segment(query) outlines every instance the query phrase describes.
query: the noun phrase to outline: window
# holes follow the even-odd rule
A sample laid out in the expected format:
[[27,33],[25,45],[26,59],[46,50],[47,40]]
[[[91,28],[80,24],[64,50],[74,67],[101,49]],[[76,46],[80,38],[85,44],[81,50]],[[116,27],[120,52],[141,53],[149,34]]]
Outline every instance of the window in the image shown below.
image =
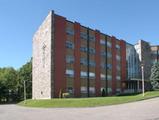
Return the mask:
[[107,64],[107,69],[112,69],[112,65],[111,64]]
[[104,42],[106,41],[101,39],[100,42],[101,45],[105,45],[106,42]]
[[89,37],[90,42],[91,41],[95,41],[95,36],[91,35]]
[[91,54],[95,54],[95,49],[93,48],[89,48],[89,53]]
[[81,58],[80,60],[80,64],[85,65],[87,65],[87,59],[85,58]]
[[153,56],[154,55],[157,55],[157,51],[152,51]]
[[105,63],[101,63],[101,68],[105,69],[106,68],[106,64]]
[[106,56],[106,52],[105,51],[101,51],[101,56]]
[[95,67],[96,64],[95,61],[90,60],[89,63],[90,66]]
[[102,80],[106,80],[106,75],[104,74],[100,74],[101,81]]
[[95,87],[89,87],[89,92],[93,94],[95,93]]
[[67,55],[66,58],[66,63],[74,63],[74,57],[69,55]]
[[119,89],[118,87],[116,90],[117,93],[120,93],[121,91],[120,87]]
[[116,45],[116,49],[120,49],[120,47],[117,43]]
[[70,77],[74,77],[74,70],[68,69],[66,69],[66,76]]
[[120,70],[120,66],[118,65],[116,66],[117,70]]
[[87,93],[87,87],[82,86],[81,89],[81,93]]
[[111,47],[112,46],[110,42],[108,40],[107,42],[107,47]]
[[69,35],[74,35],[74,30],[71,28],[66,28],[66,33]]
[[74,49],[74,44],[70,41],[66,41],[66,48]]
[[[87,47],[81,46],[80,49],[80,51],[85,52],[87,52],[88,48],[87,50]],[[95,54],[95,49],[93,48],[89,48],[89,53],[91,54]]]
[[118,55],[116,55],[116,59],[119,60],[120,60],[120,56]]
[[112,80],[112,76],[111,75],[107,75],[107,80]]
[[120,76],[116,76],[116,79],[119,80],[122,78]]
[[80,46],[80,51],[85,52],[87,52],[87,47],[82,46],[81,48]]
[[95,73],[91,72],[89,72],[89,77],[91,78],[95,78]]
[[81,32],[80,35],[81,38],[87,40],[87,33]]
[[107,89],[109,94],[110,93],[112,92],[112,88],[109,88]]
[[81,78],[87,78],[87,72],[83,71],[81,71],[80,74]]
[[109,52],[107,52],[107,57],[110,58],[112,57],[112,54]]
[[73,87],[68,87],[67,90],[68,93],[73,93]]

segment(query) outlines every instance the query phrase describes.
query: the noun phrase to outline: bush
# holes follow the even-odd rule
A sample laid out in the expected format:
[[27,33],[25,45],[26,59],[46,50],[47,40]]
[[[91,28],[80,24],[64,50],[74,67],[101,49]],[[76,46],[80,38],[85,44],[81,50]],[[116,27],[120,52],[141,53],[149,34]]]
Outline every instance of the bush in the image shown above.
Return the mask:
[[151,81],[151,84],[154,90],[157,89],[159,89],[159,82],[154,80],[155,81]]

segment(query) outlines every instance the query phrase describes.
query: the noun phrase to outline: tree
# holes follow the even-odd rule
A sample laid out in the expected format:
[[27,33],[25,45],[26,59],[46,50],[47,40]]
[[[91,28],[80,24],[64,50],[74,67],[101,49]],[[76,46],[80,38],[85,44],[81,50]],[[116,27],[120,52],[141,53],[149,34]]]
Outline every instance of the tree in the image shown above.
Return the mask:
[[154,64],[151,69],[151,76],[150,77],[151,83],[153,87],[153,89],[159,89],[159,62],[158,62]]
[[0,68],[0,104],[2,101],[7,102],[23,100],[24,96],[23,92],[24,90],[24,79],[26,83],[26,88],[27,98],[31,98],[32,96],[32,58],[31,60],[21,67],[21,68],[17,70],[13,69],[15,68],[9,67]]
[[15,69],[11,67],[7,67],[9,68],[0,68],[0,102],[3,98],[5,101],[14,101],[16,98],[17,97],[13,94],[16,94],[18,90],[17,87],[17,73]]
[[18,84],[19,96],[20,100],[23,100],[24,96],[24,91],[23,93],[24,89],[24,81],[25,79],[26,87],[26,96],[27,98],[31,98],[32,96],[32,58],[31,60],[22,66],[18,71]]
[[105,89],[102,89],[102,96],[103,98],[106,94]]

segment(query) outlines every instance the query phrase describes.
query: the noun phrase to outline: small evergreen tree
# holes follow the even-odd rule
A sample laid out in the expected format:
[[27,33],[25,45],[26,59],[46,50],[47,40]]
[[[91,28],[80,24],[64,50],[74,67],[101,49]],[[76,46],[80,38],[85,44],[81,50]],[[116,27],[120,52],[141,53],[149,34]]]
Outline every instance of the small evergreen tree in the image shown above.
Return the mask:
[[150,77],[151,83],[153,87],[153,89],[159,89],[159,62],[158,62],[154,64],[151,69],[151,76]]
[[103,98],[106,94],[105,89],[102,89],[102,96]]

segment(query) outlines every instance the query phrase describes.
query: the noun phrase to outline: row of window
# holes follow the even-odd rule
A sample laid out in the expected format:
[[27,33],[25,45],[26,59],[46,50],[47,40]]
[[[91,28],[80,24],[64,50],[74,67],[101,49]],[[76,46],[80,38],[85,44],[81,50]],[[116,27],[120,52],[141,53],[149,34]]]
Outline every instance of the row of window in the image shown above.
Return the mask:
[[[87,72],[83,71],[81,71],[80,74],[81,78],[87,78]],[[91,72],[89,72],[89,77],[91,78],[95,78],[95,73]]]
[[[69,77],[74,77],[74,70],[68,69],[66,69],[66,75]],[[87,78],[88,76],[86,71],[81,71],[80,73],[80,77],[83,78]],[[89,72],[89,77],[91,78],[95,78],[95,73],[91,72]],[[106,75],[104,74],[100,74],[101,79],[104,80],[106,79]],[[111,75],[107,75],[107,80],[112,80],[112,76]],[[120,80],[122,78],[120,76],[116,76],[116,80]]]
[[[74,77],[74,71],[70,69],[67,69],[66,71],[66,75],[69,77]],[[80,73],[80,77],[83,78],[87,78],[87,76],[88,76],[86,71],[81,71]],[[89,72],[89,77],[91,78],[95,78],[95,73],[91,72]]]
[[111,47],[112,45],[108,40],[106,44],[106,40],[101,39],[100,42],[101,45],[106,45],[107,43],[107,47]]
[[[81,86],[80,91],[82,92],[80,93],[85,93],[86,95],[87,91],[87,87],[85,86]],[[67,92],[73,94],[74,92],[74,91],[73,87],[67,87]],[[95,87],[89,87],[89,92],[93,94],[95,93]],[[112,88],[108,87],[107,89],[108,93],[111,93],[112,92]],[[104,90],[106,90],[106,88],[101,87],[101,92]],[[116,91],[119,92],[122,90],[119,88],[117,88]]]
[[107,68],[108,69],[112,69],[112,65],[110,64],[101,63],[101,67],[105,69]]
[[[87,65],[88,63],[87,59],[85,58],[81,58],[80,60],[80,64],[85,65]],[[91,60],[90,59],[89,63],[90,66],[95,67],[96,64],[95,61]]]
[[[88,38],[88,37],[87,33],[81,32],[80,35],[81,39],[87,40]],[[95,41],[95,36],[91,35],[89,35],[89,40],[91,41]]]
[[[81,86],[81,93],[85,93],[86,95],[87,91],[87,87],[85,86]],[[89,87],[89,92],[93,94],[95,93],[95,87]],[[112,88],[108,87],[107,89],[108,93],[111,93],[112,92]],[[105,91],[105,88],[101,88],[101,93],[104,89]],[[119,87],[117,90],[116,88],[116,91],[120,89]]]
[[[68,27],[67,29],[66,27],[66,33],[69,35],[74,35],[74,30]],[[80,35],[81,38],[85,40],[87,40],[87,37],[88,39],[87,33],[81,32]],[[89,35],[89,40],[94,41],[95,41],[95,36],[93,35]],[[105,45],[106,43],[106,41],[101,39],[100,42],[101,45]],[[111,47],[111,44],[108,40],[107,42],[107,46],[110,47]],[[120,46],[118,45],[115,46],[117,47],[115,48],[120,49]]]
[[[67,55],[66,58],[66,63],[74,63],[74,57],[70,55]],[[110,64],[101,63],[101,67],[105,69],[107,68],[108,69],[112,69],[112,65]],[[83,65],[87,65],[88,63],[86,58],[80,58],[80,64]],[[95,67],[96,65],[95,61],[91,60],[90,59],[89,64],[90,66]],[[120,66],[117,66],[117,69],[120,69]]]
[[[66,48],[74,49],[74,43],[70,41],[66,41]],[[87,47],[81,46],[80,50],[83,52],[87,52],[88,51]],[[89,50],[90,55],[91,54],[95,54],[95,49],[90,47]],[[105,51],[101,51],[101,55],[104,56],[106,56],[106,52]],[[112,54],[108,53],[108,57],[111,57],[111,55]],[[118,45],[117,49],[121,48],[120,47],[118,44],[117,47]],[[117,59],[121,59],[119,57],[121,56],[117,56]]]
[[[88,50],[87,47],[81,46],[80,49],[80,51],[85,52],[89,51]],[[95,54],[95,49],[90,47],[89,50],[90,55],[91,54]]]
[[[67,27],[66,29],[66,33],[69,35],[74,35],[74,30],[71,28]],[[81,31],[80,36],[82,39],[87,40],[88,37],[87,34],[88,33],[82,32]],[[95,41],[95,36],[90,34],[89,36],[89,40],[94,41]],[[100,40],[100,44],[105,45],[106,41],[102,39]],[[110,47],[111,47],[111,44],[108,40],[107,42],[107,46]],[[115,46],[117,47],[115,48],[120,49],[120,46],[118,45]]]
[[[88,49],[86,49],[88,48],[83,46],[79,49],[83,52],[87,52]],[[95,54],[95,49],[93,48],[89,48],[89,53],[91,54]],[[106,56],[106,52],[105,51],[101,51],[101,56]],[[112,57],[112,54],[110,52],[107,52],[107,57],[110,57],[108,58]],[[121,56],[117,55],[117,59],[120,59],[120,57]]]
[[[72,60],[70,61],[74,61],[74,60],[73,56],[66,56],[66,62],[67,60],[69,61]],[[112,57],[111,53],[107,53],[108,58]],[[119,57],[118,55],[117,60],[120,60],[120,56]],[[81,58],[86,60],[82,60],[84,61],[87,61],[87,59],[85,58]],[[69,62],[68,61],[68,63],[69,63]]]
[[[81,88],[81,93],[85,93],[86,95],[87,91],[87,87],[83,86]],[[95,87],[89,87],[89,91],[91,94],[95,94]]]
[[[100,74],[101,81],[102,80],[106,80],[106,75],[104,74]],[[112,76],[111,75],[107,75],[107,80],[112,80]]]
[[[74,70],[68,69],[66,69],[66,75],[69,77],[74,77]],[[81,78],[87,78],[87,72],[83,71],[81,71],[80,74]],[[91,78],[95,78],[95,73],[91,72],[89,72],[89,77]]]
[[105,51],[101,51],[101,56],[106,56],[106,54],[108,58],[111,58],[112,56],[113,55],[109,52],[107,52],[107,55]]
[[[106,80],[106,75],[104,74],[100,74],[101,80]],[[107,75],[107,80],[112,80],[112,76],[111,75]],[[122,78],[120,76],[116,76],[116,80],[120,80]]]
[[[70,63],[70,64],[74,63],[74,57],[70,55],[67,55],[66,58],[66,63]],[[101,63],[101,67],[104,69],[108,68],[106,69],[112,69],[112,64],[109,64]],[[86,58],[81,58],[80,60],[80,64],[83,65],[87,65],[88,63]],[[90,66],[95,67],[96,65],[95,61],[91,60],[90,59],[89,64]],[[119,65],[116,66],[118,71],[119,69],[120,71],[120,66]]]

